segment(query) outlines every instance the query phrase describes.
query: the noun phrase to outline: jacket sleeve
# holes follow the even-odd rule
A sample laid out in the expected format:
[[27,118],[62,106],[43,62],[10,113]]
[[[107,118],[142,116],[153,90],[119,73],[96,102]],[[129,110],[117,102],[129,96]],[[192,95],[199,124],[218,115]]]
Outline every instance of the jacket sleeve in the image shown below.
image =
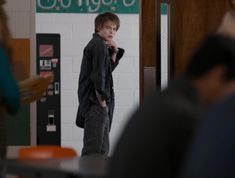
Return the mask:
[[8,114],[9,114],[13,115],[17,113],[20,103],[20,97],[19,88],[16,81],[15,80],[11,70],[9,61],[7,56],[3,49],[0,46],[0,96],[2,100],[2,101],[6,106]]
[[95,90],[99,93],[103,101],[107,99],[107,94],[105,84],[106,86],[106,74],[107,76],[106,68],[107,58],[108,52],[107,52],[108,50],[104,43],[99,42],[95,42],[91,49],[92,63],[91,79],[94,85]]
[[118,48],[118,51],[115,62],[114,63],[112,59],[111,62],[112,71],[114,71],[114,70],[119,63],[120,59],[123,57],[125,50],[121,48]]

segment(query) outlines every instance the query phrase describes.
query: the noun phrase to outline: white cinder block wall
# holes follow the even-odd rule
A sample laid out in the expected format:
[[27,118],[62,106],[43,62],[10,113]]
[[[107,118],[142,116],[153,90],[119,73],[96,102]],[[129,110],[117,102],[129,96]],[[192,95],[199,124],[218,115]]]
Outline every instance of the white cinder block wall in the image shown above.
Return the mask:
[[[62,137],[62,145],[74,147],[80,154],[83,143],[82,141],[83,137],[83,130],[75,126],[75,121],[78,104],[77,96],[78,80],[83,49],[91,38],[94,31],[94,20],[97,14],[72,14],[36,13],[36,33],[61,33],[61,103]],[[121,21],[121,26],[117,34],[116,39],[117,45],[124,48],[126,52],[119,65],[116,69],[113,75],[114,79],[116,102],[113,123],[110,135],[111,145],[111,151],[118,137],[129,116],[138,105],[139,103],[139,14],[118,14]]]

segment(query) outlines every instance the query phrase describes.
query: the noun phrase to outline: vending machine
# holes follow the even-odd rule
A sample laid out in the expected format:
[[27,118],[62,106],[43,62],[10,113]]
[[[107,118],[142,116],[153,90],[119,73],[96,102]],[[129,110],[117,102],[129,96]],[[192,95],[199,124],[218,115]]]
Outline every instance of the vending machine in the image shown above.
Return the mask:
[[41,76],[48,75],[46,74],[53,73],[54,76],[53,79],[49,85],[47,90],[46,90],[41,98],[37,102],[37,107],[36,105],[37,113],[37,145],[61,145],[61,115],[60,111],[61,105],[60,73],[60,34],[36,34],[36,48],[37,60],[36,64],[37,68],[37,74]]

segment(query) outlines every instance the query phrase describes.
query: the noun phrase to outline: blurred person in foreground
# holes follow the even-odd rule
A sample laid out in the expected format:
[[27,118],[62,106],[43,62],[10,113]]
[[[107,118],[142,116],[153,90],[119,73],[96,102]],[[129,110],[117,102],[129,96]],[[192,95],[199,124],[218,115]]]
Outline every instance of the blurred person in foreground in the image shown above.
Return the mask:
[[10,35],[7,24],[7,17],[3,8],[3,6],[5,2],[4,0],[0,0],[0,111],[0,158],[5,158],[6,156],[6,126],[5,124],[6,114],[12,115],[16,114],[19,108],[20,104],[20,97],[19,88],[15,79],[12,72],[11,59],[11,50],[8,41],[10,39]]
[[231,82],[231,87],[227,89],[227,91],[224,98],[210,108],[206,116],[204,116],[202,122],[199,127],[195,134],[196,135],[192,144],[189,148],[185,161],[182,167],[180,178],[230,178],[235,177],[235,171],[234,167],[235,163],[235,105],[235,84]]
[[[194,142],[190,146],[188,152],[181,170],[180,178],[199,178],[197,177],[204,178],[212,177],[215,178],[226,178],[235,177],[234,164],[235,166],[235,141],[234,143],[235,135],[235,85],[232,81],[229,89],[227,86],[227,92],[225,92],[225,96],[211,107],[208,113],[203,117],[203,121],[200,125],[195,134]],[[226,13],[218,30],[218,33],[222,34],[235,39],[235,8]],[[235,0],[230,0],[231,4],[235,7]],[[234,43],[230,50],[234,52]]]
[[170,82],[168,88],[161,93],[156,92],[151,98],[145,101],[130,119],[116,146],[108,168],[107,175],[108,178],[136,178],[151,177],[172,178],[177,176],[187,148],[190,143],[202,115],[207,107],[216,101],[224,97],[229,90],[229,88],[235,84],[235,42],[229,38],[218,34],[212,34],[205,38],[190,60],[183,75]]

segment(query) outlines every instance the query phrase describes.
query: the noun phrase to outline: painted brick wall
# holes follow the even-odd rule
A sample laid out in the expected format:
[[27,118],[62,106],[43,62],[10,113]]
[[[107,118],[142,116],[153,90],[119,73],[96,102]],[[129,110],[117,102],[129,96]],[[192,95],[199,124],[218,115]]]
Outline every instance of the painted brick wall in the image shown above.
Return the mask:
[[[83,130],[75,126],[75,120],[77,108],[79,104],[77,98],[78,78],[79,75],[83,49],[91,38],[94,30],[93,23],[97,14],[56,14],[36,13],[36,33],[61,33],[61,104],[62,128],[62,145],[66,146],[70,146],[76,149],[80,153],[82,148]],[[114,78],[114,85],[116,100],[116,105],[114,115],[114,119],[110,135],[111,145],[112,149],[120,133],[128,118],[128,117],[139,104],[139,15],[133,14],[124,15],[119,14],[121,22],[121,26],[117,34],[116,38],[117,45],[124,48],[126,52],[123,58],[113,74]]]

